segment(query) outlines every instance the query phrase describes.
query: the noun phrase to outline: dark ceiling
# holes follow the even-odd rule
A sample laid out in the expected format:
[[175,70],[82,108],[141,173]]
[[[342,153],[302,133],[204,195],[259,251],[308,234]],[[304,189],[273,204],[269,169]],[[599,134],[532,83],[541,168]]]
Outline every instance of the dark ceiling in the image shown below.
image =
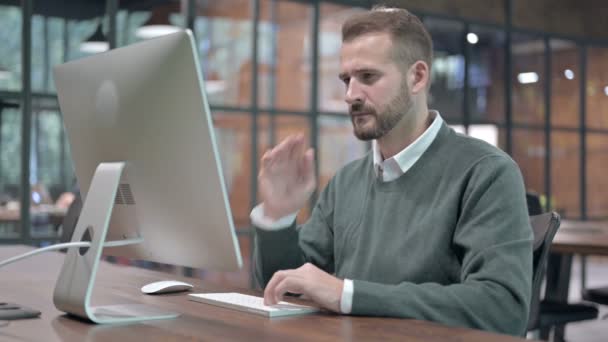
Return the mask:
[[[89,19],[101,16],[106,12],[107,0],[33,0],[33,14],[51,17],[56,17],[80,20]],[[174,4],[179,5],[179,0],[119,0],[119,9],[132,11],[145,10],[149,10],[155,6],[161,5]],[[0,5],[16,6],[21,7],[21,0],[0,0]]]

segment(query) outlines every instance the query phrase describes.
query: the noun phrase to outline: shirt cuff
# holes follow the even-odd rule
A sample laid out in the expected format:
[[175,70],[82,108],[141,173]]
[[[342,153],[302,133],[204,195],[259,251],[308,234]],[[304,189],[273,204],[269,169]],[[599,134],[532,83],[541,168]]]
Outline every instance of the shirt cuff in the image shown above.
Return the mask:
[[269,218],[264,215],[264,210],[263,203],[262,203],[253,208],[250,214],[250,218],[253,224],[258,227],[265,230],[276,230],[286,228],[292,225],[295,220],[297,216],[298,212],[293,213],[280,218],[281,219],[275,220]]
[[340,303],[340,310],[342,314],[350,314],[352,309],[352,304],[354,289],[353,285],[353,281],[349,279],[344,279],[343,290]]

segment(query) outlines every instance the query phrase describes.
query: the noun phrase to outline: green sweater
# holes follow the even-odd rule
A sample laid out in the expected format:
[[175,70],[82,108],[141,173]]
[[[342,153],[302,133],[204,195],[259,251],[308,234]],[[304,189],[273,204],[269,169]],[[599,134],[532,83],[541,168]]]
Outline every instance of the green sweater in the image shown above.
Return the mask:
[[309,220],[303,225],[269,232],[256,227],[254,249],[255,275],[260,283],[266,284],[276,270],[297,268],[307,261],[340,278],[352,279],[354,290],[351,314],[355,315],[388,316],[428,320],[454,326],[460,326],[518,335],[525,332],[530,305],[532,269],[532,232],[528,218],[523,181],[518,167],[508,155],[482,141],[457,134],[444,123],[436,138],[415,164],[395,181],[383,182],[376,177],[373,168],[372,154],[346,165],[335,175],[321,194]]

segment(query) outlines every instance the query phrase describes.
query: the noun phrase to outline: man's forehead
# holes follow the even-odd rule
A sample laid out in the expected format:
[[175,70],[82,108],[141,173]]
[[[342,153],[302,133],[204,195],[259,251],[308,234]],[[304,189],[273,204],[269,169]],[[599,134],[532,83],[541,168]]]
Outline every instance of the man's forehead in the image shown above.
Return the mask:
[[342,49],[368,50],[372,51],[376,51],[381,50],[381,51],[388,50],[392,47],[392,40],[390,34],[387,32],[369,32],[371,33],[366,33],[346,41],[342,42]]
[[341,69],[353,69],[352,71],[356,71],[355,69],[378,68],[380,64],[390,63],[393,62],[391,58],[392,43],[390,37],[387,33],[369,33],[343,43],[340,52],[340,59]]

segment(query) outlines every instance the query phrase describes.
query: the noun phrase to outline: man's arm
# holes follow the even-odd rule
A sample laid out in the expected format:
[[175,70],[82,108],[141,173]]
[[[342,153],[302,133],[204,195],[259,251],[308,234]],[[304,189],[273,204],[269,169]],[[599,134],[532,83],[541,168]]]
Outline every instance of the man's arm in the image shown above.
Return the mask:
[[[264,288],[275,272],[282,270],[295,269],[309,262],[329,273],[334,273],[333,242],[333,231],[331,225],[333,214],[331,202],[332,186],[328,185],[321,194],[308,221],[298,228],[294,220],[290,226],[280,229],[265,229],[254,226],[254,276],[259,285]],[[306,230],[306,234],[300,234],[301,230]]]
[[428,320],[456,326],[465,326],[516,335],[520,335],[526,330],[531,294],[532,262],[532,234],[526,209],[523,181],[516,165],[506,157],[499,156],[486,158],[475,165],[462,200],[462,208],[453,239],[453,246],[462,264],[460,283],[444,286],[435,283],[415,284],[406,282],[390,285],[354,279],[354,293],[352,307],[352,314],[402,317]]
[[[309,220],[304,228],[296,228],[294,220],[286,229],[276,229],[275,223],[282,220],[305,205],[316,186],[314,171],[314,150],[304,148],[304,136],[290,136],[274,148],[266,152],[263,156],[258,181],[261,197],[263,201],[263,213],[256,215],[256,208],[252,213],[252,220],[255,226],[256,217],[261,216],[260,222],[268,223],[272,231],[265,230],[260,226],[254,228],[254,274],[258,283],[265,287],[265,304],[270,305],[276,303],[287,292],[311,294],[311,298],[330,310],[350,312],[350,304],[352,297],[352,282],[345,282],[329,274],[334,272],[332,219],[333,213],[331,186],[325,188]],[[347,300],[340,300],[343,293]],[[273,289],[279,289],[280,293],[274,293]]]
[[265,231],[260,222],[273,226],[278,222],[282,221],[303,207],[316,187],[316,181],[314,171],[314,150],[305,148],[303,135],[288,136],[280,144],[264,153],[261,160],[261,166],[258,176],[258,184],[263,205],[254,208],[251,215],[254,228],[254,273],[260,285],[265,285],[275,271],[303,264],[304,251],[299,248],[298,233],[295,227],[295,218],[284,228],[278,227],[272,227],[271,231]]

